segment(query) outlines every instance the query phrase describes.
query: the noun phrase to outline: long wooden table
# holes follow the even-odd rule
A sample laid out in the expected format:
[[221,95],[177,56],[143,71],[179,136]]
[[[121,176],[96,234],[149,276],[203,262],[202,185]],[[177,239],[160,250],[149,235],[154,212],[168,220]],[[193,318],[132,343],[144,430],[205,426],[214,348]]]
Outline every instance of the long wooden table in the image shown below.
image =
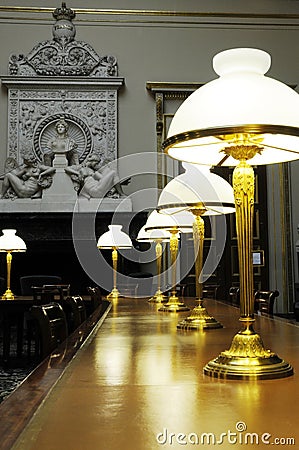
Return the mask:
[[[268,444],[286,446],[295,443],[292,448],[299,448],[299,327],[282,320],[263,317],[257,317],[255,328],[262,336],[265,346],[275,352],[293,365],[295,372],[294,376],[285,379],[255,381],[217,380],[204,375],[203,368],[207,362],[229,347],[233,336],[239,329],[237,308],[209,299],[205,304],[209,312],[223,324],[224,328],[200,332],[194,331],[178,331],[176,327],[178,321],[187,316],[189,312],[179,313],[157,312],[158,307],[142,299],[121,298],[112,307],[106,319],[75,356],[12,448],[18,450],[144,450],[218,447],[223,449],[264,448]],[[187,299],[191,309],[195,306],[194,300]]]

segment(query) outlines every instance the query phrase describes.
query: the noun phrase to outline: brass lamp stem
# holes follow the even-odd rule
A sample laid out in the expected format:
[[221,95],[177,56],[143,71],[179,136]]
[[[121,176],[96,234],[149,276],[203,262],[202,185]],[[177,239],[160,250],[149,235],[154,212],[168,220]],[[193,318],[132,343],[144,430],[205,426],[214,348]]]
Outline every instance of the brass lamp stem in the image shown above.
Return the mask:
[[5,292],[2,297],[2,299],[9,300],[11,300],[15,298],[15,297],[11,290],[11,269],[12,255],[10,251],[7,251],[6,262],[7,260],[7,288]]
[[166,301],[166,297],[161,290],[161,278],[162,258],[162,249],[163,251],[162,244],[162,239],[155,239],[156,244],[155,249],[156,255],[157,275],[157,289],[155,293],[148,301],[151,302],[160,303]]
[[254,170],[245,160],[241,160],[234,170],[233,175],[233,187],[235,200],[236,214],[236,227],[238,243],[238,251],[240,282],[240,297],[243,299],[240,303],[240,321],[244,322],[247,330],[254,321],[254,293],[253,270],[252,256],[253,244],[253,238],[252,234],[253,226],[254,200]]
[[204,209],[192,209],[191,211],[194,216],[193,231],[193,235],[195,258],[195,280],[196,296],[200,301],[203,297],[202,269],[203,267],[203,252],[205,229],[204,221],[202,216],[206,210]]
[[113,288],[116,289],[116,288],[117,282],[116,284],[117,276],[117,269],[118,255],[116,247],[115,249],[114,247],[112,253],[113,271]]
[[240,162],[233,171],[233,187],[235,200],[239,266],[240,280],[240,320],[245,327],[235,335],[229,349],[221,352],[219,356],[204,366],[204,373],[208,375],[221,378],[244,379],[266,379],[287,377],[293,374],[293,367],[277,355],[264,347],[261,337],[253,330],[254,316],[254,291],[252,254],[253,242],[254,183],[254,170],[246,161],[262,151],[262,147],[246,145],[246,135],[243,144],[229,147],[224,151]]
[[156,253],[157,269],[157,287],[158,291],[161,291],[161,267],[162,251],[162,247],[161,240],[156,240],[156,245],[155,249]]
[[206,309],[202,306],[203,302],[203,286],[202,279],[203,259],[203,255],[205,232],[205,226],[203,218],[201,217],[206,211],[204,204],[200,204],[194,208],[189,208],[194,217],[193,228],[193,237],[195,257],[195,280],[196,296],[199,304],[192,310],[190,315],[177,324],[177,329],[193,329],[200,330],[205,329],[222,328],[221,323],[217,321],[214,317],[210,316]]
[[176,265],[178,250],[178,230],[174,229],[170,230],[171,235],[170,240],[170,252],[171,256],[172,274],[172,291],[171,298],[173,299],[177,299],[176,292]]
[[117,270],[118,256],[118,252],[116,247],[113,247],[112,253],[113,273],[113,288],[111,292],[107,295],[107,299],[108,298],[118,299],[119,295],[119,292],[117,288]]
[[157,310],[161,311],[170,311],[174,312],[183,311],[188,311],[189,309],[183,302],[179,301],[176,291],[176,264],[178,252],[178,233],[179,231],[177,227],[175,227],[168,230],[170,233],[170,248],[171,262],[172,274],[171,272],[172,280],[172,288],[171,295],[169,298],[167,303],[162,306]]
[[8,251],[7,254],[7,286],[7,290],[10,290],[11,284],[11,268],[12,256],[10,251]]

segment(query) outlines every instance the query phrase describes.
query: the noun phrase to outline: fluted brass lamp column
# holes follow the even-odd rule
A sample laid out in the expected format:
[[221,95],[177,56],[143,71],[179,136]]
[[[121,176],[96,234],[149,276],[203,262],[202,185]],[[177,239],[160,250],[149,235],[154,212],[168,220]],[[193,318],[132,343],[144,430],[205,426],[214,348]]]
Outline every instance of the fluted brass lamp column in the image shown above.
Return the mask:
[[117,287],[117,275],[118,253],[118,249],[128,249],[132,247],[132,242],[130,238],[126,233],[122,231],[122,225],[108,225],[109,231],[105,232],[98,240],[97,247],[100,249],[112,249],[113,275],[113,288],[111,292],[107,296],[108,299],[117,300],[120,294]]
[[149,302],[160,303],[167,301],[167,296],[162,292],[161,287],[161,274],[162,264],[163,242],[169,242],[170,238],[170,233],[164,230],[159,230],[145,231],[145,224],[140,230],[137,237],[137,241],[142,242],[154,242],[155,244],[156,261],[157,267],[157,289],[154,295],[148,300]]
[[235,212],[233,191],[232,187],[229,183],[219,176],[210,172],[210,168],[196,164],[183,163],[185,172],[171,180],[162,191],[159,197],[157,210],[162,213],[174,215],[178,212],[184,210],[190,211],[194,215],[193,231],[193,235],[195,259],[195,279],[196,295],[198,303],[189,316],[178,323],[177,328],[188,329],[204,329],[221,328],[222,326],[216,319],[208,314],[207,310],[203,305],[203,285],[202,281],[203,275],[203,249],[205,233],[205,226],[203,216],[220,215]]
[[25,252],[27,248],[25,242],[20,237],[16,236],[16,229],[2,229],[3,234],[0,238],[0,252],[7,252],[6,258],[7,266],[7,288],[5,292],[2,296],[2,300],[13,300],[16,296],[12,293],[10,284],[11,280],[11,274],[12,252]]
[[160,214],[154,209],[149,216],[145,225],[145,231],[150,232],[157,230],[162,230],[167,231],[170,235],[170,239],[171,271],[171,279],[172,291],[167,303],[164,303],[159,309],[159,311],[176,312],[189,310],[189,308],[185,305],[183,301],[180,301],[176,293],[176,272],[179,241],[179,233],[188,233],[192,232],[193,217],[191,213],[184,211],[173,216],[168,216]]
[[251,165],[275,163],[299,159],[299,95],[292,89],[280,82],[264,75],[270,67],[271,63],[270,55],[262,50],[250,48],[235,48],[217,54],[213,60],[213,67],[219,77],[196,90],[181,106],[176,113],[170,126],[168,136],[163,145],[164,150],[173,158],[186,161],[215,166],[220,165],[235,166],[233,177],[233,185],[235,201],[240,279],[240,321],[243,329],[234,337],[230,348],[220,353],[218,357],[207,363],[203,370],[205,374],[216,377],[243,379],[282,378],[293,374],[292,366],[270,350],[265,349],[261,338],[254,330],[254,297],[252,253],[253,243],[252,235],[254,199],[254,172]]

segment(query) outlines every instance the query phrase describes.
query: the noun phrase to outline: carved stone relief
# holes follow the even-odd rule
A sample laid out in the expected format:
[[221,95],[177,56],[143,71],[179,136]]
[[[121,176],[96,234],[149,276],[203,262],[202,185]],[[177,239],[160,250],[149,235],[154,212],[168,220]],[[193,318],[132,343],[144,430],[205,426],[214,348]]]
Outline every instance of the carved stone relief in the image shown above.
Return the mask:
[[[117,113],[118,91],[125,81],[118,75],[117,59],[113,56],[100,56],[89,44],[75,39],[76,29],[72,21],[75,17],[75,12],[63,5],[52,13],[56,21],[52,28],[53,39],[38,43],[26,56],[22,54],[12,54],[9,60],[9,75],[1,77],[2,84],[8,88],[8,131],[7,158],[13,159],[18,167],[23,167],[29,154],[39,166],[54,166],[55,170],[51,175],[55,185],[61,167],[60,183],[71,177],[64,170],[65,166],[84,167],[90,155],[96,155],[100,164],[117,160]],[[68,162],[60,166],[53,164],[55,153],[51,147],[57,136],[56,126],[61,118],[67,123],[68,146],[72,143],[73,150],[64,152]],[[11,198],[11,190],[17,197],[23,198],[13,185],[9,190],[2,189],[2,197]],[[42,189],[34,198],[40,198],[44,189],[53,188],[52,183]],[[74,191],[79,192],[82,186],[78,189],[78,183],[73,182]],[[62,184],[61,191],[65,190]]]
[[[42,160],[45,145],[47,141],[54,132],[56,122],[62,115],[70,126],[69,134],[77,141],[80,161],[82,162],[91,151],[111,160],[116,158],[117,131],[116,114],[115,108],[117,99],[117,92],[102,91],[98,92],[82,91],[79,85],[78,90],[66,91],[54,91],[14,89],[10,90],[9,95],[10,112],[8,156],[18,158],[25,151],[32,149],[39,160]],[[6,85],[6,79],[1,80]]]

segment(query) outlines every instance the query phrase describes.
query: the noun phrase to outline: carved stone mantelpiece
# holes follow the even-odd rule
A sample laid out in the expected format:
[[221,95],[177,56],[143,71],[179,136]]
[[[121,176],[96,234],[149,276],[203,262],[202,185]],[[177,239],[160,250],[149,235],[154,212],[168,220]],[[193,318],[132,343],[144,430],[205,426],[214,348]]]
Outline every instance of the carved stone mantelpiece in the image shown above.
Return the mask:
[[[52,39],[40,42],[26,55],[13,53],[9,60],[9,75],[1,76],[2,85],[6,87],[8,92],[8,129],[7,158],[13,158],[19,166],[23,163],[24,155],[32,153],[39,163],[45,163],[45,154],[48,150],[47,145],[55,135],[55,126],[60,118],[64,118],[68,125],[68,136],[76,142],[76,150],[80,164],[83,164],[88,157],[95,152],[102,162],[117,160],[118,154],[118,91],[124,84],[124,77],[118,77],[117,59],[111,55],[101,56],[87,43],[75,39],[76,29],[72,21],[75,17],[75,13],[63,3],[61,7],[54,10],[53,16],[56,20],[52,28]],[[39,200],[42,205],[41,210],[53,211],[53,199],[59,209],[63,208],[57,197],[61,191],[61,201],[69,209],[68,203],[74,204],[78,193],[70,191],[70,199],[66,194],[70,179],[63,169],[57,170],[53,177],[55,188],[51,186],[54,196],[51,200],[46,188]],[[6,211],[9,206],[5,206],[3,202],[10,202],[0,198],[1,205]],[[40,206],[32,204],[38,199],[30,199],[34,210]],[[11,203],[9,208],[13,211],[18,203]],[[109,204],[113,203],[114,199],[110,199]],[[46,193],[48,198],[44,199]]]
[[128,212],[132,211],[132,206],[131,199],[127,197],[118,199],[110,198],[105,198],[101,199],[75,199],[73,198],[62,201],[58,198],[50,201],[45,201],[41,199],[17,199],[12,201],[10,200],[1,200],[0,203],[1,213],[7,213],[11,212],[20,213],[32,212],[39,213],[60,213],[91,212],[95,211],[102,212],[113,212],[117,210],[120,212]]

